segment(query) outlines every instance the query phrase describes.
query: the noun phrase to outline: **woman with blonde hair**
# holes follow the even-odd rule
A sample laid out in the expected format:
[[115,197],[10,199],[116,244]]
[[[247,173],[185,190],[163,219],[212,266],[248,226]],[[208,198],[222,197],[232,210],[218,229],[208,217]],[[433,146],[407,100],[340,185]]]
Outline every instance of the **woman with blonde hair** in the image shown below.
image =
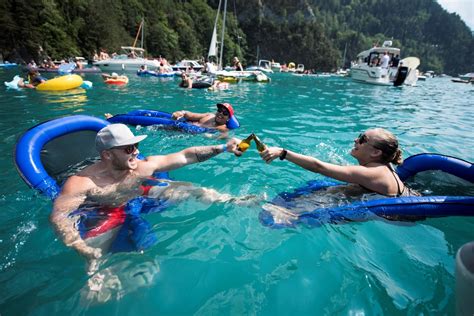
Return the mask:
[[351,184],[345,187],[351,195],[369,193],[374,193],[389,197],[394,197],[420,195],[408,188],[399,178],[391,164],[398,165],[402,163],[402,153],[399,147],[398,141],[394,135],[388,131],[381,128],[374,128],[360,134],[354,141],[354,146],[351,150],[350,154],[358,161],[358,165],[353,165],[343,166],[330,163],[324,162],[316,158],[296,153],[289,150],[277,147],[270,147],[259,154],[265,162],[269,163],[278,158],[281,160],[287,160],[308,170],[314,172]]

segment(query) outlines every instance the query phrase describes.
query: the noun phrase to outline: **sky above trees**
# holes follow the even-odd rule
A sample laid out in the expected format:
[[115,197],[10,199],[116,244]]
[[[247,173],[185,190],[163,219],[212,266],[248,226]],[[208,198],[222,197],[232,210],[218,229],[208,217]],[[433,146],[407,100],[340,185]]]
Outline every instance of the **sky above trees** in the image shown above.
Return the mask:
[[453,13],[457,13],[461,18],[468,26],[472,30],[474,31],[474,0],[438,0],[438,3],[445,9],[449,12]]

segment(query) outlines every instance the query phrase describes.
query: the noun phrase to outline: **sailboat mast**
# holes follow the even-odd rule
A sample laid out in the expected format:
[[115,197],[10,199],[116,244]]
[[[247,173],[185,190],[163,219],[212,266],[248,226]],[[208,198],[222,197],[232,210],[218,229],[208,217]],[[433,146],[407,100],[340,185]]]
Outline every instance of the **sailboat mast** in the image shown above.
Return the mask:
[[346,41],[345,46],[343,57],[343,60],[342,64],[341,69],[344,69],[346,59],[347,43]]
[[143,50],[144,34],[144,18],[142,18],[141,25],[142,25],[141,32],[141,46],[140,46]]
[[224,48],[224,44],[225,26],[226,16],[227,0],[224,0],[224,5],[223,18],[223,22],[221,40],[221,44],[219,62],[219,69],[221,70],[223,69],[222,64],[223,52]]
[[219,3],[215,20],[214,27],[211,39],[211,41],[208,54],[208,58],[212,56],[214,56],[217,58],[218,58],[217,39],[217,26],[219,15],[221,4],[222,0],[219,0]]

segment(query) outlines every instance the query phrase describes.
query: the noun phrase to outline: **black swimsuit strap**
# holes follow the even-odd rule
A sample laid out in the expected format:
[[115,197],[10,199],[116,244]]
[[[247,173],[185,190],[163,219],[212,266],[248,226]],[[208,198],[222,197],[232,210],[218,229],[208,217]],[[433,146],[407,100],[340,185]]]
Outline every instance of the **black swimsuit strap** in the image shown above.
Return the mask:
[[[400,184],[396,176],[395,172],[392,167],[388,164],[387,163],[387,168],[391,171],[397,184],[397,192],[396,197],[398,197],[402,196],[402,195],[405,190],[406,187],[404,187],[403,191],[400,188]],[[392,196],[394,195],[383,194],[374,190],[369,189],[360,184],[359,184],[363,189],[382,195],[388,196]]]
[[400,189],[400,185],[399,180],[398,180],[395,172],[393,168],[389,165],[387,165],[387,166],[392,173],[397,184],[397,193],[398,191],[397,197],[402,196],[403,192],[404,192],[406,187],[404,186],[403,190]]

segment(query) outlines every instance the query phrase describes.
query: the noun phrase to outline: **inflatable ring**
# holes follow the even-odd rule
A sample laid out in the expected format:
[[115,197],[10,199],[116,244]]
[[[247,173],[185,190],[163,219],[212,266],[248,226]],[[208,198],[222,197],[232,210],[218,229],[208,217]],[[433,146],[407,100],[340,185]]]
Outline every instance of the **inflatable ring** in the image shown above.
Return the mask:
[[[114,123],[120,123],[132,125],[139,125],[143,126],[160,125],[168,126],[172,128],[175,128],[187,133],[197,134],[200,133],[213,133],[218,131],[215,129],[201,127],[188,122],[183,118],[179,120],[174,120],[171,113],[153,110],[134,110],[124,114],[118,114],[108,119],[109,122]],[[226,125],[228,129],[234,129],[240,126],[237,120],[232,116],[233,119],[229,119]]]
[[67,90],[76,88],[80,87],[83,83],[83,79],[79,75],[74,74],[70,75],[67,75],[54,78],[46,81],[36,86],[36,90],[43,91],[56,91]]

